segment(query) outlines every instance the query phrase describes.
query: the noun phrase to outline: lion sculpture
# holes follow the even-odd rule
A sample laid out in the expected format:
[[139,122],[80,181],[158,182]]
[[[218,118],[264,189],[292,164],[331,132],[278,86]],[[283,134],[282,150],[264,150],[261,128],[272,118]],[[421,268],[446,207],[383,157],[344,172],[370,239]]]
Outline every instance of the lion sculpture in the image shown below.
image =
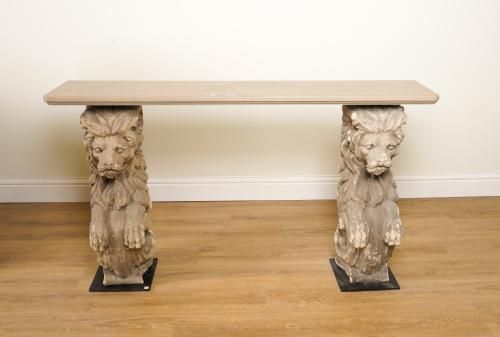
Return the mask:
[[393,157],[397,155],[399,145],[404,137],[402,127],[406,122],[406,115],[402,106],[343,106],[343,124],[341,134],[341,153],[340,176],[338,187],[338,201],[339,221],[335,236],[336,255],[335,262],[346,272],[351,282],[384,282],[389,280],[387,263],[391,256],[395,246],[399,245],[402,234],[402,226],[397,205],[398,197],[394,180],[390,169]]
[[80,123],[83,130],[85,148],[87,152],[91,170],[90,182],[91,186],[91,202],[90,245],[97,254],[99,263],[102,267],[104,276],[103,285],[133,284],[143,284],[143,275],[153,262],[154,252],[154,234],[149,228],[150,223],[149,214],[151,207],[147,184],[146,163],[141,149],[143,125],[142,108],[138,106],[110,107],[99,107],[89,106],[81,116]]

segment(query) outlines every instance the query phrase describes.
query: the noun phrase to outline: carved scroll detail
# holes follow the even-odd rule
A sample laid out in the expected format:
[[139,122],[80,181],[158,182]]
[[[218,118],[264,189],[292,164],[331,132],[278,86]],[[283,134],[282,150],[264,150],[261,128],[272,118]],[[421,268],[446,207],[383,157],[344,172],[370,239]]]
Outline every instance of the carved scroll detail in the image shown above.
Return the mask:
[[99,264],[103,267],[104,277],[104,285],[129,284],[143,284],[142,276],[152,263],[155,251],[153,232],[149,229],[150,223],[149,215],[151,204],[147,184],[146,164],[141,148],[143,137],[143,121],[142,108],[138,106],[89,106],[80,117],[80,123],[83,131],[84,145],[87,152],[91,171],[90,181],[91,187],[91,202],[90,245],[97,254]]
[[387,265],[395,246],[399,245],[402,235],[402,226],[397,205],[398,197],[394,180],[390,169],[393,157],[398,154],[398,148],[404,136],[402,128],[407,119],[402,106],[343,106],[343,124],[341,134],[341,159],[337,201],[339,216],[339,221],[335,236],[336,256],[335,261],[346,273],[352,282],[381,282],[389,280]]

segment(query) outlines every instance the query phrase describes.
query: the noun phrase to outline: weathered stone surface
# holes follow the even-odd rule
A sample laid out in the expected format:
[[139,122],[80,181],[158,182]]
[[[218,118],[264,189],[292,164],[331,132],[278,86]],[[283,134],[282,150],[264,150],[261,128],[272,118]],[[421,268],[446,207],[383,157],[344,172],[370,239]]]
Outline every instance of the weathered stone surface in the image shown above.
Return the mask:
[[397,205],[398,197],[394,180],[390,170],[392,159],[398,152],[398,147],[404,136],[402,127],[406,122],[406,115],[402,106],[343,106],[343,123],[341,135],[341,153],[340,176],[338,187],[338,200],[339,221],[335,236],[336,256],[335,261],[346,273],[352,282],[381,282],[388,281],[387,263],[391,256],[395,246],[399,245],[402,235],[402,226]]
[[90,180],[91,192],[90,246],[97,254],[99,263],[104,269],[104,285],[131,284],[143,284],[142,276],[152,263],[155,251],[153,232],[149,229],[150,223],[149,215],[151,204],[147,184],[146,164],[141,148],[143,137],[143,121],[142,108],[138,106],[89,106],[81,116],[80,123],[83,130],[84,146],[87,151],[91,172]]

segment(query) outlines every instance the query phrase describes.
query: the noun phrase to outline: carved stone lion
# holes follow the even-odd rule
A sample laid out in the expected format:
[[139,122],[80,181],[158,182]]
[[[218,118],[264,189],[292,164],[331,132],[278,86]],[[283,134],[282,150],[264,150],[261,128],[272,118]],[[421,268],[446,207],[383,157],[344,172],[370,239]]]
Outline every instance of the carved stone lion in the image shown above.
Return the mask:
[[394,180],[390,170],[392,159],[398,152],[398,147],[404,137],[402,127],[406,122],[406,116],[402,106],[343,106],[343,124],[341,134],[341,160],[337,202],[339,214],[339,223],[335,235],[336,256],[335,261],[346,273],[352,282],[381,282],[389,280],[387,265],[395,246],[400,244],[402,233],[402,226],[397,205],[398,197]]
[[90,182],[91,186],[91,202],[90,246],[97,252],[99,264],[103,267],[104,277],[103,285],[126,284],[143,284],[142,276],[152,263],[154,255],[154,234],[149,228],[150,223],[149,214],[151,207],[147,184],[146,163],[141,149],[143,125],[142,108],[138,106],[89,107],[81,114],[80,123],[83,130],[85,148],[87,152],[91,170]]

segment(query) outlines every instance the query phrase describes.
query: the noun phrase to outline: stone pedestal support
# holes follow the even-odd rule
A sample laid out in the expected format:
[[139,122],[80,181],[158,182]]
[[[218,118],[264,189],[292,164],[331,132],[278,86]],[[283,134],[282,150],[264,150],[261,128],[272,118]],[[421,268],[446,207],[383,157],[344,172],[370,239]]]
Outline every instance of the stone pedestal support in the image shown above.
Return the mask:
[[151,203],[147,183],[146,164],[141,147],[143,139],[143,115],[141,106],[88,106],[79,119],[83,131],[84,145],[87,152],[91,171],[90,181],[91,189],[91,198],[90,245],[97,254],[99,265],[103,267],[103,285],[144,284],[143,275],[153,262],[155,252],[154,245],[154,235],[150,228],[150,217]]
[[399,146],[404,136],[402,128],[406,121],[406,115],[402,106],[397,105],[379,106],[362,106],[344,105],[343,110],[341,137],[340,174],[337,203],[339,216],[338,225],[335,235],[336,264],[345,271],[351,283],[380,283],[389,281],[388,268],[387,264],[395,247],[400,244],[403,229],[399,214],[396,186],[390,169],[393,157],[397,155]]

